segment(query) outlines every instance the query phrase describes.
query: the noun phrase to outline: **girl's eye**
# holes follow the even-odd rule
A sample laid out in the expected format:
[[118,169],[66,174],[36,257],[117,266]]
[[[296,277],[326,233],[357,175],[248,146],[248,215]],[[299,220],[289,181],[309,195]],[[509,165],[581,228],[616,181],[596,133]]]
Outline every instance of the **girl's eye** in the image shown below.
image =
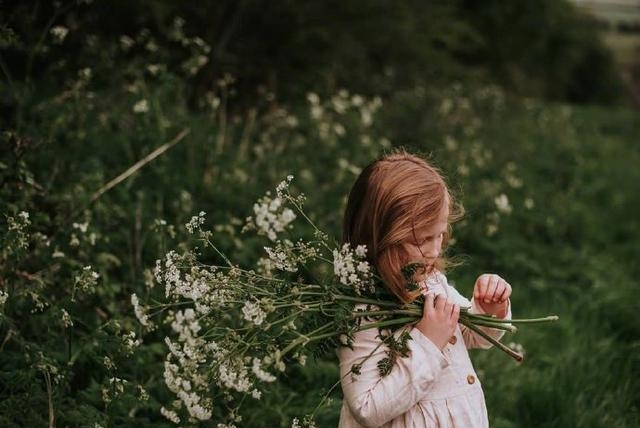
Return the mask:
[[430,236],[425,238],[422,243],[421,245],[422,245],[435,239],[439,239],[443,237],[444,233],[442,231],[441,233],[435,236]]

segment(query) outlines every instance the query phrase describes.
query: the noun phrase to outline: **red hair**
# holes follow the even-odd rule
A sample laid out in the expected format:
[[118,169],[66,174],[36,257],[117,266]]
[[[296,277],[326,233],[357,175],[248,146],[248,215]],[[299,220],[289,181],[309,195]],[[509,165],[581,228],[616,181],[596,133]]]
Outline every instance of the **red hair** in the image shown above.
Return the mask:
[[[376,267],[387,288],[404,303],[412,302],[420,292],[409,291],[406,286],[406,281],[401,272],[402,267],[411,261],[402,245],[415,242],[415,230],[433,226],[441,216],[445,208],[448,208],[449,215],[447,220],[449,225],[459,217],[456,205],[442,176],[437,169],[418,156],[399,151],[382,157],[365,167],[351,189],[344,215],[343,230],[343,241],[353,246],[366,245],[368,261]],[[435,262],[435,269],[444,270],[447,261],[441,255]],[[443,251],[447,243],[449,235],[447,231],[443,240]]]

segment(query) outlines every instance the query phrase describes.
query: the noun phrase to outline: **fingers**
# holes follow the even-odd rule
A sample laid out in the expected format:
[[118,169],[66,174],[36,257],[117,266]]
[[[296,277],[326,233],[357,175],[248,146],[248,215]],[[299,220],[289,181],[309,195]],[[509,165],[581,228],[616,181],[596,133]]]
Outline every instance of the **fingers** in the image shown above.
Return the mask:
[[454,324],[457,324],[460,314],[460,306],[459,304],[455,304],[453,305],[452,314],[452,320]]
[[478,277],[475,284],[474,289],[474,296],[473,296],[476,301],[482,301],[486,293],[486,289],[488,285],[488,275],[484,274]]
[[436,303],[435,310],[441,313],[446,320],[453,321],[453,324],[457,323],[457,320],[459,316],[460,306],[450,299],[443,295],[437,296],[435,301]]
[[501,280],[500,276],[494,275],[490,275],[488,280],[488,284],[486,288],[486,292],[484,296],[484,302],[487,303],[495,302],[495,293]]
[[430,315],[435,311],[434,306],[434,301],[435,297],[433,293],[427,293],[425,297],[425,302],[423,310],[423,314],[426,315]]
[[460,308],[459,304],[455,303],[455,301],[451,300],[447,300],[447,302],[445,308],[445,314],[449,319],[455,323],[456,323],[459,316]]
[[494,274],[484,274],[479,276],[474,287],[474,297],[476,301],[481,301],[485,303],[501,303],[507,300],[511,294],[511,286],[503,279],[499,276]]
[[494,299],[495,302],[503,303],[504,302],[510,297],[512,289],[510,285],[510,284],[503,280],[500,281],[499,287],[496,291]]
[[434,293],[429,293],[425,295],[425,299],[422,319],[416,323],[416,327],[441,350],[445,347],[456,330],[460,312],[460,306],[452,300],[447,299],[446,295],[434,295]]
[[425,303],[423,311],[425,316],[433,318],[439,318],[445,320],[452,321],[454,325],[456,324],[460,313],[460,305],[449,299],[444,295],[435,295],[432,293],[428,293],[425,297]]

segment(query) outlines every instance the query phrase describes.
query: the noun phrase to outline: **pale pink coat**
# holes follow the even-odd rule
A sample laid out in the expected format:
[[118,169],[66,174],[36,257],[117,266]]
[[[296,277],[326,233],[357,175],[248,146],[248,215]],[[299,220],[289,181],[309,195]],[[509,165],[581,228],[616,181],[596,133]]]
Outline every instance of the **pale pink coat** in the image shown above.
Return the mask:
[[[409,344],[411,352],[409,357],[398,359],[388,376],[380,377],[376,363],[385,356],[386,347],[380,344],[378,329],[374,328],[361,331],[355,334],[353,349],[344,346],[338,349],[342,389],[344,398],[340,416],[339,428],[432,428],[463,428],[488,427],[488,418],[482,387],[469,358],[467,348],[487,348],[492,345],[460,324],[456,329],[455,335],[441,351],[416,328],[406,327],[411,337]],[[435,294],[444,294],[461,302],[469,302],[448,284],[445,276],[439,273],[442,284]],[[504,331],[486,328],[486,332],[498,340],[503,335]],[[354,364],[362,364],[361,373],[355,377],[349,372]],[[471,312],[484,313],[475,302],[471,301],[472,307]],[[507,319],[511,318],[511,309],[509,304]]]

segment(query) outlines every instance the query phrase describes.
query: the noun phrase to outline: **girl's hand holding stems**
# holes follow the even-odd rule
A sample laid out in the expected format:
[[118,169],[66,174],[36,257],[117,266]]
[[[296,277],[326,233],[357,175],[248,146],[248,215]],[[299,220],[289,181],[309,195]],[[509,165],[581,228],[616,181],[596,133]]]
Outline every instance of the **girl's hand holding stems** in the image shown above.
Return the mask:
[[[415,324],[417,328],[441,350],[445,347],[450,337],[454,334],[460,315],[460,305],[442,295],[435,295],[431,292],[426,294],[422,318]],[[510,284],[496,274],[481,274],[475,282],[473,295],[476,302],[485,313],[501,319],[507,315],[510,295],[512,291]]]
[[460,305],[442,295],[434,296],[434,293],[428,293],[425,297],[425,303],[423,307],[423,315],[416,325],[419,330],[441,350],[445,347],[449,339],[454,333],[456,329],[460,313]]

